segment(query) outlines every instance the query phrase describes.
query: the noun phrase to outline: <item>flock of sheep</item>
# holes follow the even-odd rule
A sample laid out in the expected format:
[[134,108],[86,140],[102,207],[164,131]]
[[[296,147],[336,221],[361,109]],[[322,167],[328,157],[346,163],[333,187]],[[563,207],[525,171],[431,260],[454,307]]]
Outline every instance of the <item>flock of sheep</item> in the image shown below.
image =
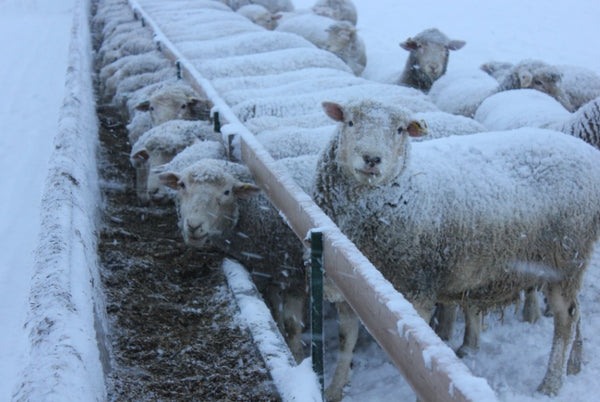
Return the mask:
[[[577,297],[600,227],[600,78],[584,69],[529,60],[516,64],[488,61],[481,70],[459,75],[446,74],[449,52],[461,49],[466,42],[450,39],[437,29],[428,29],[399,43],[410,55],[397,83],[372,83],[359,77],[367,62],[364,44],[356,32],[357,12],[351,0],[318,0],[311,10],[295,10],[290,0],[198,0],[200,6],[231,19],[228,32],[204,42],[181,42],[188,55],[203,54],[202,68],[241,120],[273,157],[331,218],[444,339],[449,339],[459,305],[466,317],[465,338],[458,355],[477,351],[482,315],[487,309],[516,302],[525,291],[524,319],[533,322],[541,316],[536,292],[543,290],[555,328],[547,372],[538,390],[546,395],[558,394],[565,374],[576,374],[582,367],[582,341]],[[306,299],[303,247],[256,184],[248,168],[232,158],[221,134],[214,131],[210,101],[177,76],[177,70],[156,47],[151,31],[135,19],[124,0],[99,0],[92,24],[101,50],[97,55],[102,101],[117,106],[129,123],[130,159],[136,170],[136,192],[141,203],[175,201],[183,242],[199,249],[215,248],[240,260],[253,273],[296,360],[302,360]],[[328,400],[342,399],[360,323],[333,283],[327,283],[326,296],[339,308],[341,344],[336,371],[325,395]],[[269,70],[285,65],[280,59],[267,66],[255,53],[279,50],[295,68],[278,76]],[[239,15],[264,28],[245,28]],[[313,68],[319,81],[305,79]],[[305,64],[316,55],[319,66]]]

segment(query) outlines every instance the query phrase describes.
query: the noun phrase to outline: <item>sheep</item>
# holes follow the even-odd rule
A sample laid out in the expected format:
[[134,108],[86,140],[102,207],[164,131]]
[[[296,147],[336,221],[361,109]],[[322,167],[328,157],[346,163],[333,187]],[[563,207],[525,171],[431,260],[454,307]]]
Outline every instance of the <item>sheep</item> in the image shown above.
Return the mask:
[[357,24],[357,11],[354,3],[350,0],[319,0],[311,7],[311,11],[315,14],[320,15],[334,19],[334,20],[347,21],[355,25]]
[[499,83],[492,77],[480,70],[461,70],[446,73],[434,82],[429,91],[428,95],[433,103],[440,109],[446,112],[472,118],[480,105],[487,97],[497,92]]
[[[553,96],[571,112],[578,110],[581,106],[600,96],[600,76],[593,71],[582,67],[570,65],[549,65],[543,62],[535,60],[528,60],[520,63],[516,66],[506,62],[491,61],[483,64],[480,68],[487,73],[501,82],[512,72],[521,69],[522,88],[531,87]],[[538,80],[537,86],[532,82]],[[555,77],[559,75],[560,79]]]
[[[132,55],[123,57],[113,63],[109,64],[104,68],[100,70],[100,79],[103,84],[103,97],[107,99],[112,99],[116,91],[118,84],[124,79],[128,77],[150,72],[154,72],[172,66],[171,62],[158,52],[154,51],[137,55]],[[119,64],[116,66],[113,64]]]
[[190,87],[188,91],[187,88],[179,85],[166,87],[156,92],[148,99],[140,103],[136,106],[136,110],[149,112],[151,120],[154,126],[158,125],[166,121],[174,119],[193,120],[209,120],[210,116],[211,102],[207,99],[199,99]]
[[[473,117],[478,108],[485,99],[499,92],[524,88],[534,89],[552,96],[568,110],[573,111],[574,109],[560,83],[562,75],[557,68],[535,60],[526,60],[512,67],[503,73],[498,72],[505,68],[499,63],[486,63],[491,67],[484,67],[491,71],[498,71],[489,75],[480,70],[447,74],[436,81],[429,90],[429,95],[435,104],[441,109],[448,112]],[[493,78],[494,74],[501,78],[500,82]]]
[[[151,168],[170,162],[176,155],[187,147],[201,140],[220,141],[220,136],[212,131],[212,126],[205,122],[199,121],[171,120],[154,127],[146,132],[133,144],[130,154],[130,161],[136,172],[136,193],[141,203],[147,203],[155,197],[157,202],[163,198],[164,194],[156,190],[161,187],[155,182],[159,179],[155,174],[151,174]],[[148,189],[152,189],[154,193],[149,193]]]
[[[521,290],[543,285],[554,316],[554,336],[547,372],[537,391],[554,396],[561,387],[564,374],[576,374],[581,368],[581,321],[577,298],[583,275],[600,232],[600,152],[581,140],[553,131],[531,128],[503,132],[456,136],[410,144],[409,138],[423,134],[406,109],[365,100],[340,105],[329,101],[322,104],[328,116],[338,123],[338,129],[319,159],[313,191],[315,201],[386,277],[413,305],[419,314],[428,322],[435,302],[461,304],[463,308],[477,310],[512,302]],[[345,340],[333,381],[325,394],[330,399],[340,400],[348,374],[351,352],[355,344],[358,321],[336,292],[330,288],[327,294],[340,305],[341,339]]]
[[[129,94],[126,100],[126,111],[121,112],[131,117],[127,127],[129,140],[132,145],[142,134],[154,126],[168,120],[178,119],[191,120],[210,120],[210,102],[201,99],[195,91],[188,84],[181,80],[171,79],[149,85]],[[153,124],[152,115],[156,124]]]
[[120,81],[117,85],[116,91],[112,101],[115,105],[119,105],[129,94],[149,85],[176,78],[178,74],[177,70],[173,65],[159,70],[135,75],[127,77]]
[[282,20],[277,27],[276,31],[286,32],[298,34],[311,42],[320,49],[328,50],[340,58],[351,68],[355,75],[360,75],[366,66],[367,61],[364,42],[358,35],[354,26],[349,21],[339,21],[326,17],[309,13],[302,13]]
[[179,172],[190,166],[196,162],[206,159],[226,159],[226,152],[222,141],[207,140],[197,141],[185,148],[180,152],[169,162],[163,165],[155,166],[150,170],[147,190],[148,194],[152,195],[152,201],[161,203],[168,199],[174,199],[174,192],[169,188],[163,185],[158,178],[161,173],[170,172]]
[[565,133],[581,139],[595,147],[600,149],[600,97],[587,103],[574,113],[570,113],[557,101],[552,97],[544,93],[529,89],[520,89],[496,93],[485,100],[478,108],[474,118],[489,129],[494,130],[506,130],[525,126],[547,128]]
[[561,86],[573,108],[574,112],[591,101],[600,97],[600,76],[593,71],[583,67],[568,65],[557,65],[555,66],[562,74]]
[[403,85],[413,87],[428,92],[435,81],[446,73],[449,57],[449,50],[460,50],[467,42],[460,40],[451,40],[443,33],[434,27],[421,32],[412,38],[410,37],[398,45],[409,52],[405,67],[400,77],[397,82],[398,85]]
[[547,94],[553,97],[563,105],[568,111],[572,111],[576,110],[571,103],[567,95],[561,86],[562,73],[555,67],[541,61],[535,60],[524,60],[510,69],[499,84],[498,91],[502,91],[523,88],[531,88]]
[[294,10],[293,4],[291,0],[220,0],[235,11],[242,7],[246,5],[255,4],[260,5],[266,8],[269,12],[273,13],[284,12],[290,12]]
[[[214,247],[239,260],[252,272],[260,290],[266,295],[280,329],[285,336],[295,359],[299,361],[304,357],[301,339],[303,313],[306,299],[306,288],[303,267],[303,248],[300,241],[287,226],[277,211],[273,208],[268,199],[253,182],[250,172],[244,165],[226,161],[204,159],[179,172],[165,172],[160,175],[161,181],[167,186],[178,191],[177,207],[181,232],[186,244],[201,249],[208,249]],[[300,185],[309,188],[315,171],[316,156],[280,160],[281,167],[294,167],[289,170]]]
[[237,13],[247,18],[253,22],[263,27],[268,30],[274,30],[277,25],[277,21],[282,15],[270,13],[264,6],[256,4],[249,4],[244,6],[243,6],[236,10]]

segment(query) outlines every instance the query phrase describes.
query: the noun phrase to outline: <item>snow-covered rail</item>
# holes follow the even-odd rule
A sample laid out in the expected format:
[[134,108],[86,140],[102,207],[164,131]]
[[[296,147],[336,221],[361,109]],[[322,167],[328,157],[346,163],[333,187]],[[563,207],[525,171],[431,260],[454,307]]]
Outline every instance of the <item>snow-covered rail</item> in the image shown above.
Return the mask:
[[[315,118],[322,100],[342,100],[353,93],[371,94],[390,99],[407,97],[405,90],[353,77],[347,68],[328,53],[279,33],[264,31],[233,13],[214,6],[214,2],[206,0],[184,1],[129,0],[131,7],[153,31],[162,51],[180,67],[182,76],[212,101],[223,123],[223,134],[234,134],[240,138],[240,157],[249,167],[274,204],[284,215],[300,240],[304,239],[309,231],[317,228],[323,232],[325,269],[329,278],[333,280],[369,331],[387,353],[422,400],[495,400],[494,394],[484,379],[474,377],[467,368],[418,315],[412,307],[338,229],[335,225],[289,177],[288,173],[276,167],[275,162],[244,124],[264,111],[276,119],[297,118],[294,124],[313,127],[326,124],[323,119]],[[410,94],[415,103],[422,101],[417,94]]]

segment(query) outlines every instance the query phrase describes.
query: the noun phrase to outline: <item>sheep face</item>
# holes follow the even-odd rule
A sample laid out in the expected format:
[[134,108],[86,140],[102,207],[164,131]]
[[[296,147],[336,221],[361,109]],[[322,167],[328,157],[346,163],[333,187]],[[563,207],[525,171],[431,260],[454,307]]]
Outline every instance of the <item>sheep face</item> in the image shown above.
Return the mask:
[[460,40],[450,40],[445,34],[434,28],[423,31],[413,38],[409,38],[399,44],[404,49],[410,52],[407,68],[415,71],[415,74],[424,76],[416,81],[427,81],[422,89],[428,89],[432,83],[444,74],[447,68],[450,50],[460,50],[466,43]]
[[327,34],[328,33],[327,50],[333,52],[339,52],[346,48],[354,39],[356,35],[356,29],[353,25],[348,22],[344,21],[340,21],[333,24],[326,29]]
[[175,119],[192,120],[208,120],[210,116],[210,105],[208,101],[189,96],[181,91],[171,91],[164,94],[158,94],[136,106],[136,110],[149,112],[151,121],[153,126],[157,126],[164,122]]
[[196,163],[185,169],[179,174],[170,172],[159,174],[162,183],[178,192],[178,211],[180,219],[179,224],[185,243],[196,248],[205,249],[215,246],[224,249],[228,248],[225,242],[229,242],[239,216],[238,198],[246,198],[258,193],[260,189],[252,184],[239,181],[212,160],[207,159]]
[[324,102],[323,107],[328,116],[339,123],[337,140],[338,146],[337,163],[347,176],[352,178],[360,184],[373,185],[383,184],[395,177],[403,168],[406,163],[408,136],[418,137],[426,133],[426,123],[412,120],[410,112],[405,109],[382,104],[367,100],[351,103],[345,106],[330,102]]
[[160,181],[157,174],[153,169],[158,166],[167,163],[174,158],[177,152],[154,152],[150,149],[144,148],[133,153],[130,157],[130,161],[132,165],[136,170],[136,192],[141,202],[146,203],[149,201],[160,203],[166,201],[167,194]]
[[533,69],[520,69],[518,72],[518,77],[522,88],[531,88],[547,94],[553,97],[561,103],[565,108],[572,113],[575,109],[571,104],[567,96],[562,89],[561,86],[562,74],[555,69],[548,66],[543,68]]

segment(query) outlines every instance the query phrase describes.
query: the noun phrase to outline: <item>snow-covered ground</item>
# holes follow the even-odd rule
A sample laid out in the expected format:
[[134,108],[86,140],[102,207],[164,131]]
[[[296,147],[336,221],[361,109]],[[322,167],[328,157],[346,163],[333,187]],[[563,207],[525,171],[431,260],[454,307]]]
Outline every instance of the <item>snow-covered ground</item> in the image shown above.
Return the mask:
[[0,256],[0,321],[2,325],[0,338],[0,400],[10,400],[20,372],[23,368],[27,351],[27,336],[23,327],[33,267],[33,251],[37,245],[40,228],[40,202],[47,173],[47,166],[57,128],[59,109],[63,99],[69,40],[72,22],[73,0],[38,1],[34,0],[0,0],[0,86],[2,93],[0,104],[0,123],[2,130],[0,137],[0,166],[5,175],[4,190],[0,192],[0,241],[2,245]]
[[[74,0],[0,0],[0,87],[3,95],[0,101],[0,123],[3,129],[0,139],[0,163],[5,173],[4,189],[0,196],[1,245],[0,266],[0,400],[10,400],[21,380],[20,373],[29,362],[27,334],[23,327],[33,272],[33,251],[37,247],[40,231],[41,197],[64,91],[65,74]],[[397,43],[426,28],[437,27],[453,38],[465,40],[468,45],[451,55],[449,70],[476,69],[481,63],[491,60],[516,62],[526,58],[538,58],[551,63],[582,65],[600,73],[600,56],[595,45],[600,34],[597,18],[600,14],[600,3],[584,0],[566,1],[554,0],[508,1],[491,3],[472,0],[403,2],[395,0],[355,0],[359,16],[358,28],[367,45],[368,64],[363,76],[376,80],[385,80],[403,69],[406,53]],[[482,348],[478,355],[464,360],[476,375],[484,376],[503,401],[551,400],[533,392],[545,371],[552,330],[551,320],[546,318],[534,325],[524,324],[507,309],[502,325],[498,314],[486,317],[487,330],[482,335]],[[557,401],[594,401],[600,393],[600,365],[599,308],[600,251],[587,272],[581,297],[584,341],[584,365],[581,374],[567,378]],[[347,401],[413,400],[412,392],[376,344],[364,332],[358,345],[351,383],[347,390]],[[296,8],[306,8],[313,4],[313,0],[294,0]],[[458,330],[451,346],[457,346],[461,338]]]

